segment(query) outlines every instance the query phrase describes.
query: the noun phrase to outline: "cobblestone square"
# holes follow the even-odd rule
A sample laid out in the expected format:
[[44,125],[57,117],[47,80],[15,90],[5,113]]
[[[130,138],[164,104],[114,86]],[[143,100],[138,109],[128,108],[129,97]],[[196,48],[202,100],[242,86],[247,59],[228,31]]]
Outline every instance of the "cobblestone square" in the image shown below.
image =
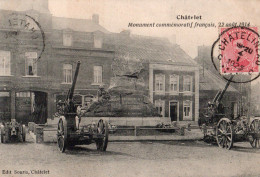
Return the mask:
[[[64,153],[60,153],[55,143],[35,144],[29,134],[28,134],[26,143],[8,144],[1,144],[0,149],[1,158],[0,163],[1,176],[49,176],[53,177],[60,176],[64,176],[68,177],[75,176],[132,176],[148,177],[153,176],[206,176],[215,176],[219,177],[228,176],[249,176],[260,176],[259,162],[260,164],[260,151],[252,148],[248,142],[236,143],[234,148],[231,150],[220,149],[217,145],[208,144],[202,141],[157,141],[127,142],[109,142],[107,152],[100,152],[96,150],[95,144],[84,146],[76,146],[73,150],[69,150]],[[9,171],[13,174],[2,174]],[[38,172],[43,174],[34,174]]]

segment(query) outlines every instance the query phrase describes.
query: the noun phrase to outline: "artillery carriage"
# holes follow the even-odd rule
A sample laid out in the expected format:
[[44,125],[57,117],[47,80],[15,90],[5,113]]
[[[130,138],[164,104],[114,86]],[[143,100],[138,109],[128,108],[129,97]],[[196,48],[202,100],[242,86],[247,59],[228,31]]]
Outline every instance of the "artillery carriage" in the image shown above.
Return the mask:
[[8,143],[15,140],[19,140],[21,142],[25,142],[26,136],[26,130],[25,125],[23,125],[19,123],[14,119],[13,118],[10,122],[6,122],[2,123],[1,128],[1,143]]
[[87,145],[92,143],[96,143],[97,150],[106,151],[107,146],[108,142],[108,124],[105,120],[100,119],[97,124],[93,123],[89,125],[84,126],[80,126],[80,112],[77,107],[73,100],[73,96],[77,79],[78,74],[80,65],[80,61],[78,61],[76,69],[71,88],[69,90],[65,102],[59,104],[59,110],[58,110],[60,118],[58,122],[57,135],[57,141],[60,152],[64,152],[67,148],[71,148],[76,145],[81,145],[85,144]]
[[230,117],[225,114],[225,110],[223,105],[221,102],[222,99],[234,76],[233,74],[226,84],[224,89],[219,91],[214,98],[212,102],[209,102],[207,107],[205,113],[199,118],[198,123],[200,127],[204,133],[204,140],[215,140],[220,148],[231,149],[234,142],[243,141],[248,140],[253,148],[259,148],[260,146],[259,142],[260,134],[260,118],[249,118],[245,116]]

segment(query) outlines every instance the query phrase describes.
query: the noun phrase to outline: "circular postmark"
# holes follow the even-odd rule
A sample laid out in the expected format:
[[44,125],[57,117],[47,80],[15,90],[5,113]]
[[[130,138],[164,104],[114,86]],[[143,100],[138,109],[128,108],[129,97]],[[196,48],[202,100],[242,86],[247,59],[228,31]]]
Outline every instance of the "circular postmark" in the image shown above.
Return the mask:
[[[223,78],[232,82],[237,83],[247,83],[257,79],[260,75],[259,70],[259,64],[260,64],[258,51],[259,49],[259,34],[256,32],[258,28],[254,27],[250,28],[246,27],[242,27],[238,26],[240,27],[222,28],[220,30],[220,34],[217,40],[213,43],[211,53],[211,60],[215,68]],[[230,79],[230,75],[242,75],[239,77]],[[219,53],[217,57],[213,57],[217,52]]]
[[20,51],[24,53],[24,47],[26,46],[27,50],[29,47],[29,51],[25,52],[25,56],[30,58],[30,57],[34,59],[34,62],[36,62],[41,58],[43,53],[45,49],[45,35],[41,26],[37,20],[33,17],[29,15],[25,14],[17,13],[13,13],[8,15],[7,21],[6,24],[6,28],[9,29],[5,31],[5,40],[10,40],[7,42],[11,43],[15,43],[18,51],[20,48]]

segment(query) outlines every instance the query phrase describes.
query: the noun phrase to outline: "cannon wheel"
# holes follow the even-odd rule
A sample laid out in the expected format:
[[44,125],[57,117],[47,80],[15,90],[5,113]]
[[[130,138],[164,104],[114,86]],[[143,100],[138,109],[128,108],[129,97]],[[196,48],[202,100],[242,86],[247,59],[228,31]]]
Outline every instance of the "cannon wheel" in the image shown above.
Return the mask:
[[57,133],[57,142],[60,152],[63,152],[61,153],[65,152],[65,150],[67,146],[67,122],[64,116],[62,116],[59,120],[58,124]]
[[253,148],[260,148],[259,136],[260,132],[260,126],[259,124],[260,120],[258,119],[254,119],[251,123],[249,127],[249,133],[251,137],[252,135],[252,137],[248,139],[250,139],[250,143]]
[[1,125],[1,143],[5,143],[5,136],[4,138],[5,133],[5,129],[4,125]]
[[218,146],[222,148],[228,149],[228,150],[232,148],[233,144],[234,137],[233,132],[233,127],[231,121],[227,118],[222,118],[218,123],[216,129],[216,137]]
[[100,119],[97,125],[97,130],[98,134],[103,134],[104,137],[102,139],[98,139],[96,142],[96,144],[97,150],[104,151],[106,151],[108,143],[108,136],[109,132],[108,128],[108,124],[107,122],[102,120],[103,119]]
[[26,129],[25,125],[22,125],[22,141],[25,142],[26,138]]

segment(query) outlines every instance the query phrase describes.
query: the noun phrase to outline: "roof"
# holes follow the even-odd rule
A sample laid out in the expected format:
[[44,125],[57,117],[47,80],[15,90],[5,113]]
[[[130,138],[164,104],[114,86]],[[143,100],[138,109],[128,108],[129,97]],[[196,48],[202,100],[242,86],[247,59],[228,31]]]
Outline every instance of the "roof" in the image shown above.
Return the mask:
[[[223,80],[223,79],[216,75],[212,72],[206,69],[204,69],[204,77],[202,73],[200,73],[200,90],[217,90],[217,91],[220,90],[224,89],[225,85],[226,85],[227,81]],[[229,85],[227,91],[234,92],[239,92],[238,90],[233,87],[234,86]]]
[[115,34],[113,36],[115,44],[116,51],[120,54],[125,54],[129,56],[129,58],[135,58],[151,62],[158,62],[158,61],[162,62],[183,63],[191,65],[197,65],[197,63],[185,52],[181,49],[179,45],[174,44],[170,43],[168,39],[166,38],[151,37],[135,35],[129,35],[129,36],[121,34]]
[[71,18],[57,17],[53,17],[52,20],[52,28],[55,29],[59,30],[70,29],[74,31],[89,32],[102,31],[100,32],[107,33],[111,33],[105,29],[105,28],[89,19],[77,19]]

